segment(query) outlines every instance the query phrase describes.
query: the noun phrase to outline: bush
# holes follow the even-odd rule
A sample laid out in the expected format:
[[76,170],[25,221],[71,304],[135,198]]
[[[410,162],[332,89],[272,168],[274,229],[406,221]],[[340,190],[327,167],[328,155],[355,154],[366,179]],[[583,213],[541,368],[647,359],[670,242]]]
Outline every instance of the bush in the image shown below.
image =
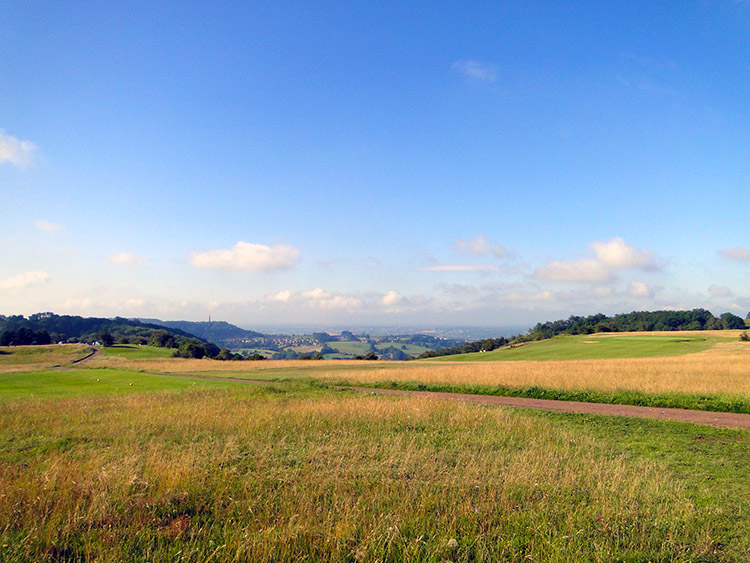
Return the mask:
[[739,336],[739,340],[742,341],[750,341],[750,336],[747,331],[743,331]]

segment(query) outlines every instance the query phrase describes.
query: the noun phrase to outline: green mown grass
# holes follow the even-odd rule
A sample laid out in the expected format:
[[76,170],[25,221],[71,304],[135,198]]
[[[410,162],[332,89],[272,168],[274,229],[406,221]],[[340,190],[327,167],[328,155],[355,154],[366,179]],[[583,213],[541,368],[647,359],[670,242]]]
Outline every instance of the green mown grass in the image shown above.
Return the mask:
[[174,349],[142,345],[116,345],[102,348],[103,355],[121,357],[131,359],[143,359],[166,358],[173,357]]
[[226,382],[148,374],[131,371],[124,371],[108,369],[65,369],[39,372],[12,373],[0,374],[0,400],[34,398],[55,398],[138,393],[160,391],[169,391],[200,388],[226,388],[233,384]]
[[732,339],[712,336],[675,335],[658,335],[636,336],[631,335],[613,336],[559,336],[546,340],[519,345],[513,348],[504,348],[491,351],[431,358],[425,361],[526,361],[629,358],[667,356],[676,356],[699,352],[709,349],[718,342]]
[[625,561],[742,562],[750,556],[748,526],[750,433],[663,422],[523,411],[409,398],[376,397],[291,384],[272,388],[244,386],[233,389],[6,402],[0,416],[0,560],[7,561],[435,561]]

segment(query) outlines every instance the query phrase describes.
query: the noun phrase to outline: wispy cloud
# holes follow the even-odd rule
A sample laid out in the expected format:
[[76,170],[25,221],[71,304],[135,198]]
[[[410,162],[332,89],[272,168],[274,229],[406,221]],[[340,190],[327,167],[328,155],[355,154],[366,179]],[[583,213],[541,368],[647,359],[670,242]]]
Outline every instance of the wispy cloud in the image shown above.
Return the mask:
[[62,230],[62,225],[60,224],[47,221],[41,219],[34,222],[34,226],[38,229],[45,232],[50,233],[54,233],[58,232]]
[[647,250],[640,250],[627,243],[620,236],[606,242],[597,241],[591,244],[590,248],[594,251],[595,257],[591,258],[567,261],[551,261],[535,270],[533,277],[538,279],[550,281],[569,282],[596,283],[610,281],[615,278],[617,271],[623,269],[634,269],[646,271],[658,269],[658,263],[652,252]]
[[732,290],[727,286],[711,284],[708,288],[709,295],[713,298],[724,298],[733,296]]
[[137,256],[130,252],[120,252],[120,253],[112,255],[109,258],[110,262],[114,264],[133,264],[140,263],[145,261],[145,259]]
[[6,279],[0,282],[0,289],[5,289],[9,290],[16,289],[20,289],[40,285],[46,283],[50,279],[50,275],[44,271],[33,271],[20,274]]
[[750,248],[739,247],[733,248],[721,249],[719,252],[722,257],[729,260],[744,262],[750,262]]
[[631,281],[629,285],[629,293],[632,297],[641,298],[650,298],[654,296],[654,292],[652,288],[645,283],[640,281]]
[[614,276],[613,271],[597,260],[593,259],[580,259],[582,260],[562,261],[552,261],[536,269],[533,275],[537,279],[549,281],[570,282],[599,282],[610,281]]
[[349,310],[354,310],[360,308],[362,304],[361,299],[355,296],[332,292],[320,288],[316,288],[311,290],[298,292],[293,292],[290,290],[283,290],[269,296],[265,299],[269,303],[295,304],[317,309],[330,310],[340,309]]
[[476,273],[487,273],[500,271],[500,269],[497,265],[489,264],[445,264],[441,265],[438,265],[420,268],[420,271],[441,272],[453,272]]
[[455,61],[451,66],[452,70],[463,75],[471,80],[482,82],[493,82],[497,80],[497,75],[495,65],[473,60]]
[[289,269],[295,266],[299,260],[299,249],[289,245],[277,244],[272,247],[240,241],[232,249],[224,250],[220,249],[203,252],[193,252],[189,263],[195,268],[213,270],[244,271],[263,273]]
[[8,163],[20,168],[24,168],[32,162],[32,154],[35,148],[35,144],[29,141],[22,141],[10,135],[5,134],[4,131],[0,130],[0,164]]
[[515,304],[520,303],[530,303],[551,302],[554,298],[553,294],[549,291],[544,291],[533,294],[511,293],[498,296],[497,300],[503,303],[511,303]]
[[499,259],[505,258],[509,256],[509,251],[499,244],[492,241],[483,234],[480,234],[473,239],[457,239],[454,245],[455,250],[461,254],[473,256],[492,256]]

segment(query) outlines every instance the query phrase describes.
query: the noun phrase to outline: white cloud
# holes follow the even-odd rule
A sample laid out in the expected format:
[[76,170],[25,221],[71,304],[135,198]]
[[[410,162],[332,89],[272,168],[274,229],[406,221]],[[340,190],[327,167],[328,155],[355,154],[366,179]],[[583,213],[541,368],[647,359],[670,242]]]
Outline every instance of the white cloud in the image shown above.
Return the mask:
[[729,297],[733,295],[733,293],[731,289],[725,286],[721,286],[712,284],[708,288],[708,293],[714,298],[718,298]]
[[80,311],[89,309],[94,303],[92,299],[88,298],[70,298],[63,303],[62,308],[66,310]]
[[50,233],[54,233],[59,231],[62,229],[62,225],[56,223],[50,222],[43,220],[38,220],[34,222],[34,226],[38,229]]
[[592,243],[590,247],[594,252],[596,258],[565,261],[552,261],[547,264],[536,269],[532,276],[538,279],[562,282],[583,282],[590,283],[610,281],[614,278],[617,270],[624,269],[654,270],[658,268],[656,260],[652,252],[647,250],[640,250],[626,243],[621,237],[617,237],[607,242],[599,241]]
[[550,281],[565,282],[604,282],[613,279],[613,271],[597,260],[593,259],[581,259],[583,260],[565,261],[552,261],[547,264],[536,269],[533,276],[538,279]]
[[267,297],[267,301],[288,302],[292,299],[292,292],[289,290],[282,290],[272,295]]
[[303,300],[310,306],[323,309],[346,309],[350,310],[359,308],[362,302],[357,298],[340,294],[336,294],[319,288],[309,291],[300,293],[299,297]]
[[719,251],[722,257],[729,260],[744,262],[750,262],[750,248],[733,248],[723,249]]
[[629,293],[632,297],[641,298],[649,298],[653,297],[654,293],[653,289],[643,282],[639,281],[631,281],[629,285]]
[[0,129],[0,164],[9,163],[18,167],[23,168],[32,162],[32,154],[35,148],[34,142],[26,141],[22,141],[4,133]]
[[193,252],[190,262],[195,268],[215,270],[266,272],[289,269],[296,265],[299,259],[299,250],[293,246],[278,244],[272,247],[240,241],[231,250],[212,250],[204,252]]
[[122,252],[110,256],[109,259],[113,264],[132,264],[139,263],[145,260],[136,256],[130,252]]
[[399,304],[404,301],[404,297],[397,292],[392,290],[386,293],[381,299],[381,303],[386,306],[394,306]]
[[604,265],[615,268],[656,269],[656,264],[655,259],[652,252],[645,250],[638,250],[634,246],[627,244],[621,237],[617,237],[608,242],[596,242],[592,243],[591,247],[595,252],[597,260]]
[[498,244],[493,242],[483,234],[479,234],[476,238],[470,240],[462,239],[457,239],[454,246],[457,252],[472,256],[478,256],[489,255],[499,259],[507,257],[509,253],[505,248]]
[[421,268],[420,271],[443,272],[458,272],[481,273],[496,272],[500,269],[498,266],[489,264],[446,264],[444,265],[439,265]]
[[43,284],[49,281],[50,276],[47,272],[41,271],[34,271],[20,274],[6,279],[0,282],[0,289],[6,289],[10,290],[17,289],[21,289],[38,285]]
[[471,60],[454,62],[451,67],[453,71],[462,74],[472,80],[484,82],[493,82],[497,79],[496,70],[494,65]]
[[316,288],[311,290],[294,293],[289,290],[284,290],[268,296],[264,299],[268,303],[281,303],[289,305],[297,304],[313,308],[329,310],[342,309],[350,310],[359,309],[362,304],[360,299],[350,295],[340,294],[325,290],[321,288]]

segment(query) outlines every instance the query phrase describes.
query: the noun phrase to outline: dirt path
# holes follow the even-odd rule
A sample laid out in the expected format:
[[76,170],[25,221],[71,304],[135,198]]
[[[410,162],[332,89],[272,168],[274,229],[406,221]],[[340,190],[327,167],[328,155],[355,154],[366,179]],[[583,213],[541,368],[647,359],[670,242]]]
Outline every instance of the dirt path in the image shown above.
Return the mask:
[[94,348],[92,352],[82,358],[75,360],[71,362],[71,365],[76,364],[80,364],[85,362],[95,357],[101,356],[102,352],[100,348]]
[[356,391],[394,395],[406,395],[491,405],[538,409],[554,411],[623,416],[669,420],[729,428],[750,429],[750,414],[725,413],[682,409],[645,407],[639,406],[579,402],[509,397],[464,394],[456,393],[383,389],[358,387],[345,387]]

